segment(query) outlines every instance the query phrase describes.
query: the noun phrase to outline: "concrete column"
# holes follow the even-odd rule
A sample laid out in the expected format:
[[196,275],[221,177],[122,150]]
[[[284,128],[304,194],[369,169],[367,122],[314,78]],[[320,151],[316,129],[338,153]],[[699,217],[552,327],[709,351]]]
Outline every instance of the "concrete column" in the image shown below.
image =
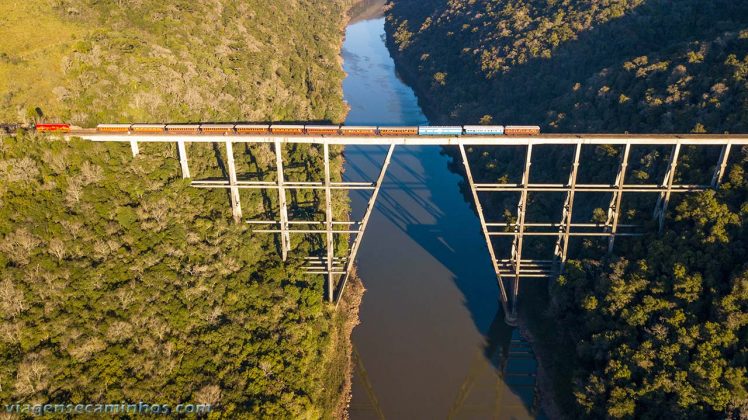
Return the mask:
[[277,137],[274,142],[275,148],[277,172],[277,182],[279,198],[281,234],[282,260],[286,261],[288,252],[291,248],[288,218],[287,200],[284,177],[284,173],[282,155],[282,148],[280,140]]
[[242,218],[242,212],[240,200],[239,190],[238,186],[232,145],[231,141],[226,141],[226,148],[229,176],[229,181],[231,193],[232,213],[236,223],[240,223]]
[[182,140],[178,140],[177,142],[180,161],[181,166],[182,176],[185,179],[191,177],[190,172],[188,165],[187,155],[186,151],[185,142]]
[[617,231],[623,192],[631,147],[631,143],[626,143],[623,156],[620,164],[616,182],[617,190],[613,194],[608,212],[608,220],[605,225],[610,227],[610,233],[608,247],[608,253],[612,253],[614,246],[615,238]]
[[331,185],[330,167],[329,144],[324,142],[323,149],[324,160],[325,180],[325,202],[326,224],[326,247],[327,259],[328,281],[328,301],[333,302],[334,278],[333,270],[334,248],[334,242],[332,226],[333,218],[332,210]]

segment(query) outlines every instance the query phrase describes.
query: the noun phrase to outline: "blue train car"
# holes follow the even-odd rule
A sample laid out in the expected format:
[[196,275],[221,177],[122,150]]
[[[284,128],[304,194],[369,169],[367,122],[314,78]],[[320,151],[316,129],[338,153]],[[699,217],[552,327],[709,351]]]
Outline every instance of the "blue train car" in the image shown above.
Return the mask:
[[505,130],[504,131],[504,126],[498,125],[494,126],[490,125],[467,125],[463,127],[464,129],[464,134],[469,135],[503,135]]
[[462,134],[462,126],[418,126],[418,134],[421,135],[447,136],[458,136]]

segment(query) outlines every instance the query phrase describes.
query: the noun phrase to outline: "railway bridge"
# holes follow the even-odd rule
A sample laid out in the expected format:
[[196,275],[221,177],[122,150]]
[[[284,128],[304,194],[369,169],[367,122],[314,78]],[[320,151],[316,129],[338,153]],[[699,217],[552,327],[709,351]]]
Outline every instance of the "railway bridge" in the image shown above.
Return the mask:
[[[717,188],[725,175],[732,147],[748,145],[748,135],[684,135],[555,134],[504,136],[446,136],[310,135],[236,134],[101,133],[94,129],[80,129],[65,133],[65,137],[78,137],[95,142],[124,142],[130,144],[134,156],[139,154],[139,143],[177,143],[183,178],[191,178],[189,161],[185,145],[189,143],[216,143],[224,146],[227,157],[227,180],[193,180],[192,187],[229,189],[233,216],[236,221],[253,225],[255,232],[279,235],[283,261],[292,252],[290,234],[320,234],[324,239],[325,249],[320,256],[306,256],[308,275],[326,275],[326,298],[331,302],[339,302],[348,279],[396,146],[440,146],[457,148],[459,152],[497,281],[502,305],[508,324],[516,321],[520,282],[523,278],[555,276],[563,272],[571,237],[607,237],[607,250],[612,253],[617,237],[643,235],[640,226],[620,223],[623,194],[648,193],[657,198],[652,214],[662,231],[671,195]],[[387,146],[387,152],[377,177],[369,182],[332,182],[330,172],[330,149],[331,145]],[[524,151],[521,179],[514,183],[488,183],[476,182],[469,156],[471,147],[499,148],[518,147]],[[240,180],[237,175],[233,147],[237,143],[265,143],[274,146],[276,181]],[[301,143],[319,145],[324,161],[324,178],[314,182],[285,181],[282,151],[285,146]],[[546,145],[569,148],[572,156],[568,181],[563,183],[532,183],[530,177],[534,150]],[[608,145],[621,151],[615,178],[612,182],[600,184],[577,183],[583,148]],[[670,149],[664,176],[653,184],[626,183],[632,148],[662,148]],[[711,148],[717,158],[709,170],[712,175],[710,181],[697,184],[676,184],[674,180],[683,147]],[[287,192],[301,189],[324,190],[325,220],[289,220]],[[240,194],[241,189],[259,189],[277,192],[279,205],[277,217],[272,220],[244,220],[242,212]],[[333,220],[331,196],[332,190],[369,190],[371,194],[365,211],[361,220]],[[605,223],[576,223],[572,219],[577,193],[608,193],[610,198]],[[556,222],[544,223],[527,220],[529,193],[561,193],[564,197],[561,219]],[[519,196],[511,222],[493,222],[488,218],[479,195],[494,192],[510,192]],[[523,253],[527,237],[543,236],[555,238],[554,252],[543,259],[528,259]],[[334,244],[335,235],[350,235],[352,241],[345,255],[336,255]],[[511,245],[498,250],[494,239],[500,237],[511,239]]]

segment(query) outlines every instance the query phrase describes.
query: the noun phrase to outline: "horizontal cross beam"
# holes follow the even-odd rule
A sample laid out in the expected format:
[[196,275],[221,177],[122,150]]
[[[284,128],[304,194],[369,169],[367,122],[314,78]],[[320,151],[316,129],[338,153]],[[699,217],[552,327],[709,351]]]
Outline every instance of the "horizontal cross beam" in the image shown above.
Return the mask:
[[[268,185],[250,184],[238,182],[236,186],[231,186],[221,182],[211,183],[196,183],[194,182],[190,185],[197,188],[228,188],[251,189],[277,189],[281,188],[286,189],[298,189],[321,190],[327,190],[328,188],[323,185],[319,185],[299,184],[291,182],[286,182],[283,186],[273,185]],[[373,190],[375,187],[371,185],[364,186],[360,185],[330,185],[328,189],[341,190]]]
[[[558,227],[565,226],[568,224],[562,223],[547,222],[545,223],[525,223],[525,227]],[[570,223],[569,226],[572,227],[597,227],[604,228],[606,227],[604,223]],[[517,225],[517,223],[486,223],[486,227],[513,227]],[[619,227],[628,227],[632,228],[641,227],[641,225],[629,224],[619,224]]]
[[[689,192],[702,191],[712,188],[711,185],[672,185],[669,189],[667,186],[627,184],[621,188],[613,185],[607,185],[577,184],[575,188],[575,192],[616,192],[620,190],[624,192],[642,192],[646,193],[650,192],[661,193]],[[478,184],[476,189],[480,192],[522,192],[524,188],[508,184]],[[535,184],[527,187],[526,190],[532,192],[567,192],[571,190],[572,186],[559,186],[551,184]]]
[[[318,229],[285,229],[287,230],[279,229],[255,229],[251,232],[260,233],[284,233],[282,232],[290,233],[294,233],[311,234],[316,233],[325,234],[329,231]],[[332,230],[331,233],[334,234],[358,234],[360,230]]]
[[[288,221],[287,224],[292,225],[306,225],[323,224],[327,222],[323,221],[300,221],[296,220],[294,221]],[[260,224],[265,225],[280,224],[280,221],[255,220],[248,220],[244,223],[251,224]],[[357,221],[333,221],[332,224],[335,225],[353,225],[361,223]]]
[[[607,232],[569,232],[568,235],[571,236],[602,236],[606,237],[615,235],[618,236],[643,236],[645,233],[629,232],[619,233]],[[558,231],[540,232],[525,231],[523,234],[525,236],[558,236]],[[491,236],[518,236],[520,232],[489,232],[488,234]]]

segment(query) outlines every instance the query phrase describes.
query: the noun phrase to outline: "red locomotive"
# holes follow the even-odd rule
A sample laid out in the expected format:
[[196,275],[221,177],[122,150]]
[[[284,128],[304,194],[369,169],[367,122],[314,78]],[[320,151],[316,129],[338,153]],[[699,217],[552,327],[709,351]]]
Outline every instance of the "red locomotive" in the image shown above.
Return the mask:
[[70,132],[70,124],[54,123],[50,123],[48,124],[36,124],[34,129],[38,132]]

